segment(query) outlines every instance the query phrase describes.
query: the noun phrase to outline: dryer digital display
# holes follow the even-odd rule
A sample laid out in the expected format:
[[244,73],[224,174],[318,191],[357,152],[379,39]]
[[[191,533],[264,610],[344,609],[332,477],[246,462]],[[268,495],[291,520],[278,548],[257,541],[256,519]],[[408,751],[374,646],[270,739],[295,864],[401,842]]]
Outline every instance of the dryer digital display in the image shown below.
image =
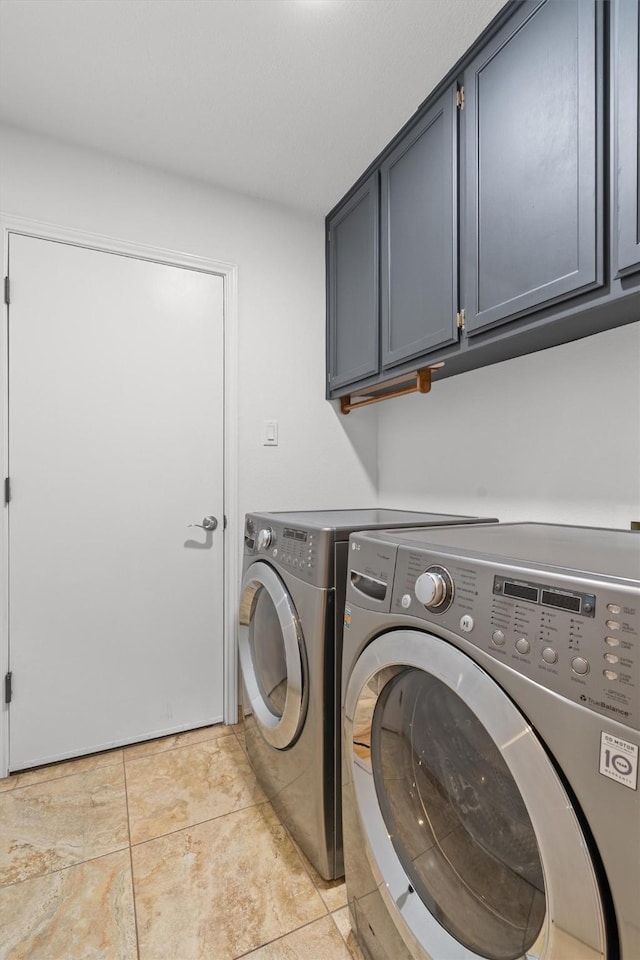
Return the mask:
[[307,541],[307,532],[305,531],[288,528],[284,527],[283,534],[284,538],[305,542]]
[[593,618],[595,614],[595,595],[566,591],[541,584],[517,580],[512,580],[497,576],[494,579],[493,593],[500,595],[560,609],[587,617]]

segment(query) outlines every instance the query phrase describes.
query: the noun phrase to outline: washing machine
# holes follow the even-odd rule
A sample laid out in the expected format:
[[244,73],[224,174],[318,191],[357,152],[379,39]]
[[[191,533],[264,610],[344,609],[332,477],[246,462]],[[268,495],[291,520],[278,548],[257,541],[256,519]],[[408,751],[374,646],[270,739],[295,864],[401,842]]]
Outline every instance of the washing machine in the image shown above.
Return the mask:
[[343,643],[343,813],[346,884],[352,924],[365,955],[372,960],[635,960],[640,957],[640,807],[638,802],[640,571],[640,533],[538,524],[494,524],[438,530],[361,533],[351,538]]
[[349,534],[355,530],[390,527],[437,526],[454,523],[481,522],[475,518],[389,509],[357,509],[351,510],[248,514],[245,521],[244,566],[240,600],[238,641],[244,692],[244,725],[248,755],[260,784],[294,838],[320,875],[329,880],[343,875],[341,812],[339,699],[342,628]]

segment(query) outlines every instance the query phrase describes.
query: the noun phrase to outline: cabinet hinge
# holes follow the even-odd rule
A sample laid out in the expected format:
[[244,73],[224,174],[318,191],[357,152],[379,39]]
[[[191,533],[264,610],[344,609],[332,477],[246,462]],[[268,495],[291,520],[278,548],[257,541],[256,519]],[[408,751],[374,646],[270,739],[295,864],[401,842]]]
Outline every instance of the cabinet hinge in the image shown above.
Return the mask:
[[4,483],[4,494],[5,504],[8,504],[11,500],[11,483],[10,478],[6,477]]
[[456,105],[460,110],[464,110],[465,100],[465,93],[464,86],[461,86],[456,92]]
[[5,304],[10,305],[10,281],[9,276],[5,276],[4,281],[4,300]]
[[12,673],[8,671],[5,675],[5,704],[9,704],[12,699]]
[[458,330],[465,330],[465,311],[463,307],[456,315],[456,322]]

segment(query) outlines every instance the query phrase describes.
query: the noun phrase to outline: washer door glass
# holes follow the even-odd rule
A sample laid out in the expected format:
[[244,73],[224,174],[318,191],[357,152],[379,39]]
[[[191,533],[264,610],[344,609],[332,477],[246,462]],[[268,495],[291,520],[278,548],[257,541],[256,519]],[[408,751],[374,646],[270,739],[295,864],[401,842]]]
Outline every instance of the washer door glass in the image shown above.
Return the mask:
[[349,676],[344,703],[344,743],[352,784],[342,795],[353,794],[359,833],[350,852],[345,838],[345,855],[353,862],[365,857],[384,903],[412,957],[445,957],[449,960],[579,957],[584,960],[606,957],[604,910],[589,846],[571,801],[547,753],[522,714],[497,683],[470,658],[448,642],[415,630],[394,630],[376,637],[362,652]]
[[418,896],[453,936],[476,953],[494,960],[510,960],[522,956],[536,941],[546,914],[543,872],[535,834],[520,793],[494,741],[460,697],[436,677],[416,669],[406,669],[387,684],[377,702],[372,721],[372,766],[381,812],[401,862]]
[[244,683],[254,715],[266,740],[273,746],[281,749],[290,746],[296,739],[304,721],[308,691],[303,636],[295,606],[282,580],[268,564],[256,561],[247,571],[242,584],[239,619],[239,651]]

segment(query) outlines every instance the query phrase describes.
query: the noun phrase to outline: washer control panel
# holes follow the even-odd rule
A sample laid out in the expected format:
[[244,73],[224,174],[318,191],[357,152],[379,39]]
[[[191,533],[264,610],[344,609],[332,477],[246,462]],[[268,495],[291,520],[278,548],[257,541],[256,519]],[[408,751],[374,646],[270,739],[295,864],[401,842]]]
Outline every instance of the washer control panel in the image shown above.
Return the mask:
[[491,561],[440,556],[399,546],[390,610],[444,627],[530,679],[601,714],[640,729],[640,591],[632,585],[533,570],[511,569]]
[[317,532],[283,525],[271,520],[267,523],[259,516],[248,515],[245,522],[245,556],[252,556],[258,559],[263,558],[270,561],[277,566],[312,584],[325,585],[326,572],[330,559],[327,539]]

